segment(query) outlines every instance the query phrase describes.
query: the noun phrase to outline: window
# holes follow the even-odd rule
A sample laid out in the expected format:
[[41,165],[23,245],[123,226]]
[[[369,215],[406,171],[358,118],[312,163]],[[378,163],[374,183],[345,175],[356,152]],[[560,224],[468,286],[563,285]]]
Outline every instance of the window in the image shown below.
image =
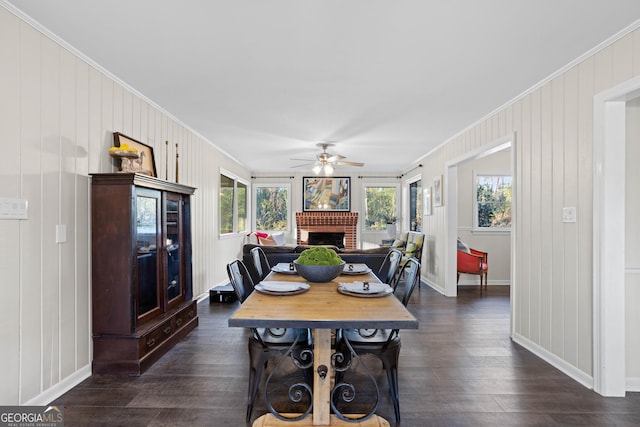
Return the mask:
[[511,226],[511,201],[512,179],[510,175],[504,174],[478,174],[474,173],[475,194],[474,209],[474,229],[493,231],[508,231]]
[[239,180],[239,178],[227,172],[221,172],[220,177],[220,234],[229,234],[243,232],[247,231],[247,184]]
[[410,231],[422,231],[422,189],[421,180],[417,180],[409,184],[409,199]]
[[397,212],[398,186],[388,186],[364,185],[365,204],[365,217],[364,221],[365,227],[365,231],[384,231],[388,222],[396,223]]
[[258,231],[287,231],[289,227],[290,197],[290,184],[254,184],[255,230]]
[[248,230],[247,223],[247,210],[248,204],[247,199],[248,195],[247,190],[247,184],[237,181],[236,182],[237,204],[237,232],[243,232]]

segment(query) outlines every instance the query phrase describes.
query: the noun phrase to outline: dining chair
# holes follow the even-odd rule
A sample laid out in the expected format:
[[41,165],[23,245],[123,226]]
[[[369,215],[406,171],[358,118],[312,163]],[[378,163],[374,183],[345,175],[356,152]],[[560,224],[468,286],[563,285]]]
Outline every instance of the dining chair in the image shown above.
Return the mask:
[[260,281],[264,279],[269,273],[271,269],[271,267],[265,253],[260,246],[256,246],[250,250],[251,255],[253,262],[254,267],[258,275]]
[[[398,383],[398,365],[401,343],[398,329],[341,329],[336,332],[336,353],[341,354],[343,358],[338,367],[343,368],[351,363],[352,354],[346,342],[346,340],[357,355],[368,354],[375,356],[381,360],[386,373],[397,424],[400,424],[399,390]],[[420,279],[420,264],[416,258],[408,258],[402,268],[399,277],[404,277],[404,289],[401,300],[403,305],[407,306],[413,291]],[[336,369],[336,383],[342,382],[344,371]]]
[[[282,356],[288,354],[292,351],[302,351],[310,348],[312,343],[310,330],[294,328],[250,328],[250,335],[248,345],[250,360],[249,385],[247,403],[246,423],[249,423],[263,370],[268,360],[277,356]],[[244,263],[240,260],[235,260],[227,265],[227,274],[240,302],[244,302],[254,290],[254,285],[250,275]],[[309,377],[305,370],[305,378]]]
[[377,274],[380,280],[389,285],[393,287],[395,292],[397,284],[396,275],[398,267],[402,258],[402,253],[400,250],[393,248],[389,248],[389,251],[384,260]]

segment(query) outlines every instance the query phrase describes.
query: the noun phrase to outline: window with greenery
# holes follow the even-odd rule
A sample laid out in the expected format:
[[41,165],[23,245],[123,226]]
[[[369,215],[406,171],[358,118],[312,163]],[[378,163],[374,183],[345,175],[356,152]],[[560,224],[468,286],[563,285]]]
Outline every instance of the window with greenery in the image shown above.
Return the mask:
[[478,229],[489,230],[509,230],[511,226],[511,209],[512,179],[510,175],[486,174],[475,174],[475,187],[476,191],[475,208],[474,227]]
[[247,231],[247,210],[248,205],[247,198],[247,184],[242,182],[231,174],[225,173],[220,173],[220,234],[226,234],[237,233]]
[[410,222],[410,231],[422,231],[422,189],[421,180],[418,180],[409,184],[409,198],[410,202],[409,206]]
[[255,230],[260,231],[287,231],[289,222],[289,200],[290,184],[254,184],[255,209],[256,213],[255,222]]
[[365,231],[380,231],[385,230],[388,222],[396,223],[397,208],[398,186],[383,186],[365,185],[364,189],[365,199]]
[[237,231],[240,232],[247,231],[248,229],[247,225],[248,205],[247,199],[248,195],[247,190],[247,185],[241,182],[236,182],[237,196]]
[[220,176],[220,234],[224,234],[233,233],[233,220],[234,190],[235,180],[222,174]]

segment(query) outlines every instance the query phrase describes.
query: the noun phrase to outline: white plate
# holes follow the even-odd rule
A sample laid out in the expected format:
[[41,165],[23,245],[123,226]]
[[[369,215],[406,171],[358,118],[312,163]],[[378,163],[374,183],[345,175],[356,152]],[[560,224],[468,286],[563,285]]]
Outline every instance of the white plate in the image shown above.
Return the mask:
[[369,289],[365,291],[364,283],[359,281],[348,283],[340,283],[339,288],[350,293],[365,294],[383,294],[392,292],[393,290],[388,284],[380,283],[369,283]]
[[342,274],[349,275],[358,275],[367,274],[371,272],[372,271],[368,266],[364,265],[360,265],[346,264],[345,266]]
[[288,263],[279,263],[273,267],[272,266],[271,271],[278,273],[285,274],[293,274],[291,275],[297,274],[297,272],[294,267],[294,270],[290,269],[290,264]]
[[282,293],[297,292],[297,291],[309,289],[309,285],[306,283],[289,282],[281,281],[262,281],[255,286],[256,289],[264,291]]

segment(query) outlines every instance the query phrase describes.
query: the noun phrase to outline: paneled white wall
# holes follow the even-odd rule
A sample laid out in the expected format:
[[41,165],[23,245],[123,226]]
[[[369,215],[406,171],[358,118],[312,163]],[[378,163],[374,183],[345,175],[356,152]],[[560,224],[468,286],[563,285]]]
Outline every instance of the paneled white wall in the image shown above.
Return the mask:
[[[436,174],[444,174],[447,162],[515,131],[517,216],[516,270],[514,296],[514,339],[551,362],[586,385],[592,383],[593,346],[592,339],[592,253],[593,249],[592,222],[593,96],[598,93],[640,74],[640,30],[633,30],[559,72],[451,139],[421,161],[425,166],[423,180],[433,179]],[[444,289],[444,245],[447,208],[445,199],[445,206],[433,209],[434,215],[426,218],[425,226],[435,252],[434,263],[428,270],[430,282],[437,288]],[[577,207],[577,223],[562,223],[562,207]]]
[[[28,200],[28,220],[0,220],[0,271],[3,282],[4,313],[0,318],[0,363],[4,372],[0,387],[0,405],[42,404],[89,373],[91,361],[89,174],[118,170],[106,151],[112,144],[112,132],[119,131],[153,147],[159,177],[175,181],[175,143],[179,143],[179,182],[197,187],[192,203],[194,295],[203,294],[212,286],[225,281],[226,273],[219,260],[234,259],[241,249],[242,235],[222,241],[218,240],[217,220],[219,168],[224,167],[249,181],[249,172],[180,122],[98,68],[0,6],[0,141],[4,166],[0,170],[0,196]],[[56,224],[67,225],[67,242],[58,244],[55,240]]]

